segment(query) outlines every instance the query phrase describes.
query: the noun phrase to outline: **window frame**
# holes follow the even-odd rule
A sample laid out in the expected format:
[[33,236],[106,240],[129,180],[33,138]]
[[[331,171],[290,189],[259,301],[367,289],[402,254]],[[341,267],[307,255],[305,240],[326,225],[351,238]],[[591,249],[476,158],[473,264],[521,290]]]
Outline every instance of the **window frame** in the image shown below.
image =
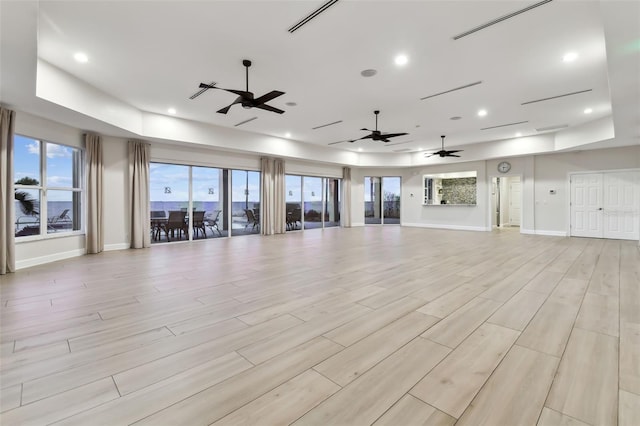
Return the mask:
[[[39,185],[33,185],[15,184],[17,179],[14,168],[14,192],[18,190],[37,190],[40,192],[39,206],[39,234],[33,235],[15,236],[15,244],[25,242],[52,239],[80,235],[85,235],[86,211],[86,196],[85,149],[80,147],[16,133],[17,136],[33,140],[39,142]],[[80,193],[80,226],[78,230],[60,230],[56,232],[48,233],[48,191],[54,191],[65,191],[73,193]],[[50,145],[56,145],[73,150],[77,150],[78,154],[77,165],[78,182],[80,183],[80,187],[49,186],[47,183],[47,147]],[[76,165],[72,159],[72,175]],[[17,210],[14,215],[16,223],[18,219]],[[14,159],[15,157],[15,146],[14,148]]]

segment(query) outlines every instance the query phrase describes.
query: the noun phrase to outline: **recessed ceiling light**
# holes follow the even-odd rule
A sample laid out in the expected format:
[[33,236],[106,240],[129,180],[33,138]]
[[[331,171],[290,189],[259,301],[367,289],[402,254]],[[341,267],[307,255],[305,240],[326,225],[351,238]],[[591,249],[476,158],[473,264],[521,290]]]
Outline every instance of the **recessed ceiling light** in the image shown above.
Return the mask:
[[521,137],[522,135],[522,133],[518,132],[514,135],[517,137]]
[[363,151],[363,148],[359,147],[361,148],[358,148],[358,151],[361,152]]
[[479,115],[477,116],[483,117],[487,115],[487,110],[483,109],[480,109],[477,114]]
[[373,69],[366,69],[362,71],[361,72],[361,76],[366,77],[371,77],[377,74],[377,70]]
[[592,108],[586,108],[584,111],[585,114],[591,114],[593,112]]
[[74,54],[74,58],[77,62],[82,63],[87,63],[88,61],[88,57],[85,53],[81,52],[78,52]]
[[285,138],[289,138],[291,137],[291,133],[287,132],[286,134],[285,132]]
[[169,108],[168,111],[168,113],[173,115],[177,113],[175,112],[177,112],[175,108]]
[[563,62],[567,62],[566,63],[575,61],[577,59],[578,55],[576,52],[567,52],[563,57]]
[[408,58],[406,55],[402,54],[398,55],[397,55],[394,60],[395,64],[399,66],[403,66],[407,64],[408,62]]

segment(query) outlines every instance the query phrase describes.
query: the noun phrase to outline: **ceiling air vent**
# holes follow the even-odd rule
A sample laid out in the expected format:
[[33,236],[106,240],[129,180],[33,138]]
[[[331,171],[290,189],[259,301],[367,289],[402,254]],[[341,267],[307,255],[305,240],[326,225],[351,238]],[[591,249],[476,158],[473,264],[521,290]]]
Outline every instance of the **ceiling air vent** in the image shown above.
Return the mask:
[[325,124],[311,128],[314,130],[330,126],[344,122],[342,121],[344,120],[339,120],[337,121]]
[[479,81],[475,82],[458,87],[448,90],[434,94],[420,98],[420,100],[424,100],[438,96],[452,92],[463,89],[478,85],[482,83],[482,81]]
[[592,91],[592,89],[588,89],[586,90],[578,91],[559,95],[540,99],[536,100],[528,101],[521,104],[521,105],[525,105],[550,100],[575,95]]
[[536,129],[537,132],[542,132],[546,131],[557,130],[569,127],[569,125],[567,124],[561,124],[559,125],[555,125],[539,128]]
[[479,129],[481,130],[486,130],[509,126],[521,124],[528,123],[528,121],[519,121],[521,122],[517,122],[511,123],[498,125],[484,128]]
[[240,122],[234,125],[236,127],[237,127],[252,121],[258,118],[259,117],[253,117],[246,120]]
[[291,33],[296,31],[316,17],[327,9],[339,1],[337,0],[329,0],[317,9],[308,15],[290,28],[287,30]]
[[544,0],[534,4],[503,16],[481,25],[459,34],[453,37],[453,40],[459,40],[459,39],[494,25],[498,23],[514,17],[518,15],[548,3],[553,0]]

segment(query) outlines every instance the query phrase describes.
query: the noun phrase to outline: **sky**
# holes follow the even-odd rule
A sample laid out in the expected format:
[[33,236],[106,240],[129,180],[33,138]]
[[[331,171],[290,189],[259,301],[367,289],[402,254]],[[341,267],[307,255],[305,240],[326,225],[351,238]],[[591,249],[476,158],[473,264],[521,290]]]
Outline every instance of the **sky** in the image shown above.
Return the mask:
[[[51,188],[55,187],[66,188],[70,188],[73,184],[73,151],[77,149],[58,144],[48,143],[46,155],[46,167],[47,185]],[[16,181],[24,177],[29,177],[37,180],[41,183],[40,168],[40,141],[19,135],[15,135],[14,140],[14,173]],[[71,196],[69,191],[61,191],[49,190],[48,195],[48,201],[71,201]]]

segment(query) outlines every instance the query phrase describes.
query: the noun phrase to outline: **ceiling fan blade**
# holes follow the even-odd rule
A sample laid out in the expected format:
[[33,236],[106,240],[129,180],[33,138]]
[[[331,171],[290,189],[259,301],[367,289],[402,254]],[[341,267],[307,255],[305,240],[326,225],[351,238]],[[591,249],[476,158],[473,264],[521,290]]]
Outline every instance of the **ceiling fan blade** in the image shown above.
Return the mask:
[[372,132],[374,131],[366,128],[362,128],[359,130]]
[[208,84],[204,83],[200,83],[199,88],[204,89],[211,89],[218,88],[214,85],[217,83],[213,82],[215,83]]
[[450,154],[445,155],[448,157],[461,157],[460,155]]
[[265,110],[273,112],[280,114],[283,114],[285,111],[282,110],[265,104],[261,104],[259,105],[255,105],[254,107],[256,108]]
[[213,87],[213,88],[233,93],[243,98],[248,99],[253,99],[253,93],[247,91],[243,91],[230,89],[221,88],[217,87]]
[[274,90],[258,98],[254,99],[254,103],[257,105],[258,104],[263,104],[284,94],[286,94],[283,92]]
[[231,106],[235,105],[233,104],[231,104],[217,111],[217,113],[226,114],[227,114]]
[[465,150],[463,150],[450,150],[446,152],[451,153],[461,152]]
[[435,155],[437,155],[437,153],[432,153],[428,155],[425,154],[425,158],[427,158],[431,157]]
[[329,145],[333,145],[343,143],[350,142],[354,142],[352,141],[347,140],[345,141],[334,142],[327,144]]
[[390,138],[401,136],[408,135],[408,133],[392,133],[388,134],[384,134],[382,135],[385,139]]

